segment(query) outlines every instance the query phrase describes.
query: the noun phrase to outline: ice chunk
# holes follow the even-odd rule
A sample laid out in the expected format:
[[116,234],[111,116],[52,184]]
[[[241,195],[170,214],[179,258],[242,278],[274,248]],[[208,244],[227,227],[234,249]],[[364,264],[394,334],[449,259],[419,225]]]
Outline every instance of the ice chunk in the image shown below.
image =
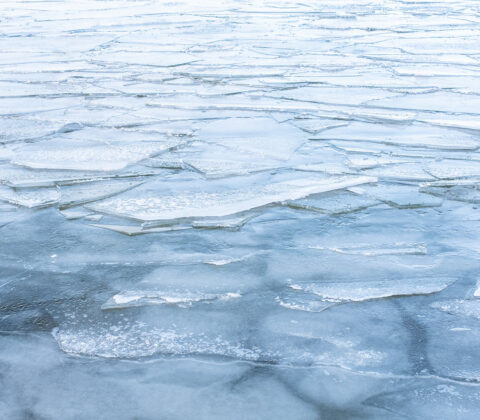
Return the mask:
[[175,67],[184,65],[195,61],[194,56],[183,52],[157,51],[140,51],[136,50],[132,51],[120,51],[110,50],[105,51],[101,50],[91,57],[93,60],[103,63],[117,63],[122,65],[127,64],[131,64],[147,66],[162,67]]
[[178,225],[179,226],[156,227],[150,228],[141,226],[129,225],[98,224],[92,224],[91,226],[109,230],[120,233],[130,236],[142,235],[152,233],[157,233],[188,229],[190,228],[190,226]]
[[376,100],[371,101],[369,104],[382,107],[400,108],[414,110],[420,110],[437,111],[451,113],[455,113],[478,114],[478,109],[480,109],[480,98],[476,95],[466,95],[459,93],[444,91],[434,92],[415,95],[406,95],[399,97]]
[[217,300],[226,301],[230,299],[237,299],[241,297],[241,294],[232,292],[221,294],[206,293],[174,290],[172,291],[164,290],[166,291],[152,290],[149,291],[137,290],[125,291],[115,295],[102,305],[102,310],[121,309],[126,308],[161,304],[170,305],[174,305],[183,308],[187,308],[196,303],[210,303]]
[[377,99],[381,99],[396,96],[396,94],[386,90],[370,87],[366,88],[360,87],[345,87],[341,86],[335,87],[326,87],[308,86],[294,89],[284,90],[280,92],[272,94],[272,96],[300,101],[333,104],[359,105],[365,102]]
[[480,297],[480,280],[478,280],[476,286],[476,288],[474,292],[474,297]]
[[68,126],[72,130],[80,128],[78,126],[70,125],[62,126],[62,124],[54,122],[22,118],[0,118],[0,144],[3,143],[18,142],[31,139],[36,139],[41,138],[59,131],[64,131],[69,129]]
[[275,300],[279,305],[283,307],[291,310],[295,310],[311,312],[321,312],[335,305],[335,303],[329,302],[324,301],[309,293],[302,293],[296,289],[289,291],[285,291],[275,298]]
[[64,326],[54,329],[53,335],[61,350],[70,354],[92,356],[98,356],[106,358],[135,358],[151,356],[161,354],[181,356],[182,355],[216,355],[248,360],[258,360],[261,356],[257,349],[250,349],[237,342],[231,342],[221,336],[208,337],[204,335],[178,331],[173,327],[169,329],[150,328],[141,322],[136,322],[111,326],[103,325],[87,328],[72,328]]
[[256,159],[252,159],[248,160],[239,155],[239,159],[224,159],[220,160],[217,158],[188,158],[184,160],[184,163],[211,178],[223,177],[233,175],[245,175],[251,173],[262,171],[271,170],[282,166],[281,162],[268,161]]
[[194,228],[213,229],[220,229],[237,230],[241,228],[244,224],[256,216],[256,214],[247,214],[245,215],[241,215],[237,217],[225,218],[221,218],[213,219],[207,218],[200,220],[196,220],[192,221],[192,225]]
[[254,153],[235,151],[233,154],[231,149],[222,145],[195,141],[180,149],[162,155],[158,158],[150,159],[146,164],[150,166],[177,169],[186,169],[195,170],[203,174],[209,178],[218,178],[235,175],[243,175],[256,172],[274,169],[284,165],[283,161],[271,159],[267,159]]
[[360,194],[366,194],[367,196],[375,198],[395,207],[400,208],[414,208],[433,207],[440,206],[443,201],[439,198],[430,196],[419,192],[417,186],[396,184],[383,184],[373,187],[368,186],[362,187],[354,187],[351,191]]
[[311,249],[328,250],[342,254],[346,254],[359,255],[373,257],[385,255],[423,255],[427,254],[427,248],[425,243],[394,243],[392,244],[376,245],[368,244],[360,244],[351,247],[333,248],[327,248],[320,246],[310,246]]
[[320,132],[324,130],[343,126],[348,125],[348,121],[337,120],[331,119],[303,118],[298,118],[293,121],[292,124],[307,132],[311,134],[315,134]]
[[365,170],[361,173],[370,176],[375,176],[381,179],[390,180],[423,181],[435,180],[435,178],[430,175],[417,163],[402,163],[400,164],[388,165]]
[[199,138],[211,143],[218,143],[239,152],[248,153],[252,153],[265,158],[282,159],[288,159],[298,147],[300,147],[306,138],[303,132],[292,125],[286,124],[281,124],[270,118],[230,118],[228,119],[215,121],[205,126],[197,133]]
[[141,185],[141,182],[137,181],[133,181],[126,179],[121,180],[113,180],[93,182],[78,184],[70,186],[60,186],[60,203],[61,209],[110,197]]
[[362,403],[366,405],[381,408],[383,413],[388,412],[388,418],[418,418],[429,419],[461,417],[467,419],[473,419],[477,416],[478,408],[478,389],[466,381],[457,381],[449,379],[439,379],[429,378],[428,380],[420,379],[414,382],[410,381],[400,388],[395,387],[387,392],[383,391],[373,395]]
[[463,179],[450,181],[439,181],[422,184],[419,189],[422,192],[445,198],[451,200],[467,202],[476,204],[480,203],[480,182],[476,179],[463,180]]
[[[105,213],[147,221],[200,217],[221,217],[288,200],[293,200],[315,194],[372,182],[376,182],[374,177],[332,177],[332,178],[296,176],[287,178],[278,177],[271,179],[250,177],[248,185],[242,180],[230,180],[229,185],[222,181],[214,181],[206,183],[201,183],[188,181],[181,183],[175,191],[166,191],[162,192],[157,189],[152,189],[152,184],[148,185],[146,190],[142,187],[137,188],[133,191],[88,206],[88,208]],[[183,191],[179,195],[176,191]]]
[[86,210],[82,208],[70,208],[68,209],[60,210],[60,212],[66,219],[70,220],[74,220],[79,219],[92,214],[92,212],[88,210]]
[[372,280],[329,282],[306,283],[292,284],[291,288],[295,290],[299,290],[313,294],[321,297],[321,299],[330,302],[353,301],[361,301],[391,297],[438,293],[446,288],[456,280],[449,278],[436,278],[424,278]]
[[128,178],[155,175],[163,170],[157,169],[151,169],[143,167],[136,167],[120,172],[101,172],[57,170],[35,170],[24,168],[8,166],[0,166],[0,182],[15,188],[38,187],[52,187],[58,185],[70,185],[84,182],[88,182],[116,178]]
[[[432,303],[430,306],[453,315],[457,315],[475,318],[476,319],[480,319],[480,300],[446,300]],[[478,296],[477,294],[474,296]]]
[[30,208],[37,208],[48,207],[57,204],[60,197],[58,190],[53,188],[31,189],[12,189],[12,188],[0,185],[0,200],[2,200],[17,205]]
[[480,162],[476,161],[446,159],[439,161],[430,163],[426,168],[427,172],[440,179],[450,179],[474,177],[480,177]]
[[348,165],[355,169],[369,169],[384,165],[394,164],[406,162],[410,160],[403,158],[393,158],[395,157],[380,155],[382,156],[362,155],[357,156],[353,155],[348,157]]
[[288,205],[294,208],[302,208],[308,210],[312,210],[330,214],[338,214],[349,213],[359,211],[379,204],[379,200],[361,195],[355,194],[349,191],[341,191],[335,192],[327,193],[289,202]]
[[106,144],[90,141],[74,141],[70,139],[58,139],[18,148],[12,163],[32,168],[51,169],[64,169],[90,171],[113,171],[122,169],[131,164],[171,148],[173,143],[167,142],[151,142],[143,141],[130,144],[125,144],[121,142]]
[[315,140],[351,140],[362,141],[414,147],[423,147],[439,149],[466,150],[474,150],[478,148],[479,144],[473,136],[451,130],[433,127],[418,125],[403,125],[371,124],[355,122],[345,127],[340,127],[327,130],[315,136]]

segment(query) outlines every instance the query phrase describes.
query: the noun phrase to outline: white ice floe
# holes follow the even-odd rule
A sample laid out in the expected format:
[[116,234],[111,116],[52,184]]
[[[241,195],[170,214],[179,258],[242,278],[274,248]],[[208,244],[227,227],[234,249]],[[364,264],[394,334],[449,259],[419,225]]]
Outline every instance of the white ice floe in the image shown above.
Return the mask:
[[249,178],[247,182],[243,181],[231,182],[228,186],[223,182],[218,181],[206,183],[187,182],[182,184],[174,191],[166,191],[137,188],[130,193],[125,193],[109,199],[89,205],[88,208],[104,213],[146,221],[165,220],[199,217],[221,217],[288,200],[294,200],[311,195],[368,183],[375,182],[376,178],[368,177],[338,177],[326,178],[311,176],[266,179],[262,178]]

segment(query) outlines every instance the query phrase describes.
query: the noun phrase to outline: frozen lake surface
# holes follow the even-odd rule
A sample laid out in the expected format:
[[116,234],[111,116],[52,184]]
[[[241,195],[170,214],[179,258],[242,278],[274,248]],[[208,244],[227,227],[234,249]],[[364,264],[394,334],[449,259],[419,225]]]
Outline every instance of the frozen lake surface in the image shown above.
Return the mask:
[[467,0],[185,1],[3,1],[0,5],[0,419],[479,419],[480,407],[480,2]]

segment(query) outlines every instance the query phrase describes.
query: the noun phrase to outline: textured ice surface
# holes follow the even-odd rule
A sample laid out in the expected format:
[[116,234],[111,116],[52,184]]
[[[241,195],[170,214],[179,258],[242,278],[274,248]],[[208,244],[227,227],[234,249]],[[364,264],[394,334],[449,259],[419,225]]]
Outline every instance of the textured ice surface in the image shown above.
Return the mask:
[[480,55],[480,16],[478,2],[462,0],[304,0],[263,0],[145,1],[122,0],[0,1],[0,419],[286,419],[476,419],[480,418]]

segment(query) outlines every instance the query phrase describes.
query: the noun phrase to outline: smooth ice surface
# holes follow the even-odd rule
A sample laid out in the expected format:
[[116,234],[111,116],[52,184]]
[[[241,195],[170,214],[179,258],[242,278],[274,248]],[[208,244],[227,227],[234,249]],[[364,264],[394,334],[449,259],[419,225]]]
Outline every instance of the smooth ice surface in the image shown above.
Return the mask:
[[250,419],[432,419],[480,419],[480,7],[476,0],[257,0],[150,1],[146,0],[0,1],[0,418],[13,420]]

